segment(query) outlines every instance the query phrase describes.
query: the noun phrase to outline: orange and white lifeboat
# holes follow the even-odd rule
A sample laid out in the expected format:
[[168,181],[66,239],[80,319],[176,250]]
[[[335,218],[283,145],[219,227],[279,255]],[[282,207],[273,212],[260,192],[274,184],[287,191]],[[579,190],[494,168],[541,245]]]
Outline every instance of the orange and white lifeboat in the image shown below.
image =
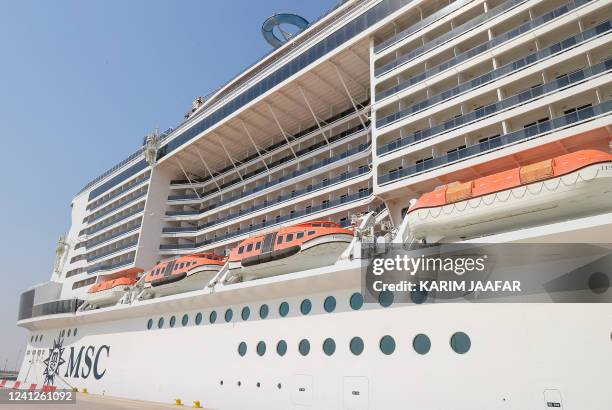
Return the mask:
[[231,251],[229,258],[229,269],[234,274],[240,274],[244,280],[252,279],[305,270],[319,267],[334,264],[353,239],[353,231],[331,221],[314,221],[287,227],[283,227],[273,232],[248,238],[243,241]]
[[162,296],[195,290],[202,289],[222,267],[225,263],[224,258],[213,253],[199,253],[179,257],[172,260],[160,262],[147,273],[144,278],[145,288],[150,288],[154,292],[156,296]]
[[138,274],[144,270],[135,267],[121,271],[114,274],[101,277],[99,282],[92,285],[88,290],[85,298],[88,303],[93,306],[100,307],[116,304],[132,286],[136,283]]
[[408,223],[411,235],[415,240],[424,240],[430,243],[444,241],[450,242],[573,218],[592,215],[612,210],[612,155],[598,150],[581,150],[528,165],[465,182],[445,185],[421,196],[408,210]]

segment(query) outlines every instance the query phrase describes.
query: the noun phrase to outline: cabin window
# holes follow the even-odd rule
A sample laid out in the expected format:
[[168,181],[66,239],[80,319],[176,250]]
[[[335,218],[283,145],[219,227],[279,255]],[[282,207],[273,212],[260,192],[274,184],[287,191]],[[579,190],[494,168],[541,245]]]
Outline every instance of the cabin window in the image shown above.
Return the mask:
[[362,307],[364,302],[363,297],[360,293],[357,292],[352,295],[349,302],[352,309],[354,310],[358,310]]
[[379,347],[382,353],[386,355],[391,355],[395,350],[396,345],[395,341],[393,337],[388,335],[386,335],[381,338],[379,343]]
[[394,295],[392,292],[388,291],[382,291],[379,295],[378,299],[379,303],[382,307],[387,307],[391,306],[394,300]]
[[265,319],[268,315],[269,311],[268,305],[266,304],[262,304],[259,311],[260,317],[261,319]]
[[286,317],[289,312],[289,304],[286,302],[282,302],[279,307],[279,313],[281,317]]
[[171,316],[170,321],[170,327],[174,327],[176,323],[176,318],[175,316]]
[[324,352],[327,356],[329,356],[333,355],[336,349],[336,345],[335,341],[331,338],[327,338],[323,343],[322,347]]
[[315,234],[317,232],[313,230],[309,231],[308,230],[308,235],[310,236]]
[[452,348],[456,353],[463,354],[469,351],[471,346],[471,342],[469,336],[463,332],[457,332],[453,334],[450,340],[450,344]]
[[182,322],[181,320],[182,326],[187,326],[189,319],[188,314],[184,314],[182,318]]
[[185,264],[186,263],[181,263],[180,265],[180,269],[184,268]]
[[164,318],[162,317],[160,317],[158,321],[158,328],[162,328],[164,324]]
[[328,296],[324,301],[324,310],[329,313],[333,312],[335,310],[336,306],[336,300],[334,296]]
[[253,248],[253,244],[251,243],[250,245],[249,243],[246,249],[247,252],[251,252]]
[[240,246],[242,247],[239,247],[238,252],[238,254],[242,254],[244,250],[244,246]]
[[211,324],[213,324],[215,323],[217,318],[217,314],[216,311],[213,310],[210,314],[209,316],[209,320]]
[[224,317],[226,322],[230,322],[231,321],[233,316],[233,312],[231,308],[228,308],[225,313]]
[[413,347],[416,352],[422,355],[427,354],[429,351],[431,347],[431,342],[428,336],[424,334],[419,334],[414,337],[413,342]]
[[153,326],[153,319],[149,319],[147,323],[147,329],[150,330]]
[[241,342],[238,347],[238,352],[240,356],[245,356],[245,355],[247,351],[247,346],[245,342]]
[[279,236],[277,239],[277,244],[281,244],[283,241],[283,236]]
[[191,261],[187,261],[189,262],[186,262],[185,267],[189,267],[191,265]]
[[[280,340],[277,344],[276,349],[279,356],[283,356],[286,354],[287,348],[287,344],[284,340]],[[280,385],[279,383],[279,387],[280,389]]]
[[301,355],[304,356],[308,355],[310,351],[310,344],[308,340],[306,339],[302,339],[299,343],[298,348]]
[[195,321],[196,325],[200,325],[202,321],[202,314],[203,313],[199,312],[196,314]]
[[174,270],[178,270],[179,266],[179,264],[175,264],[173,271]]
[[304,236],[304,232],[298,232],[296,238],[299,239],[303,238]]
[[248,320],[248,319],[250,315],[250,308],[247,306],[246,306],[242,309],[241,316],[244,321]]
[[265,354],[266,350],[266,346],[265,342],[261,341],[259,342],[258,343],[256,349],[257,353],[259,356],[263,356]]
[[255,249],[258,250],[261,248],[261,241],[259,242],[257,242],[255,246]]
[[286,238],[286,242],[291,242],[293,240],[293,236],[295,235],[291,234],[288,234]]
[[312,304],[310,300],[308,299],[304,299],[301,304],[300,309],[302,314],[305,315],[309,314],[311,310],[312,306]]
[[351,353],[352,353],[357,356],[358,355],[359,355],[363,352],[364,348],[364,344],[363,340],[359,337],[355,337],[353,338],[352,338],[349,345]]

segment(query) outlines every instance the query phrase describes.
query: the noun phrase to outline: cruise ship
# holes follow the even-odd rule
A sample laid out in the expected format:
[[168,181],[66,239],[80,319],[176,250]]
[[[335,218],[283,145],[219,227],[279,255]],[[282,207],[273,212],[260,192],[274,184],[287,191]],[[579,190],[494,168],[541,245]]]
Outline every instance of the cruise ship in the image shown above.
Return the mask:
[[[17,325],[29,331],[17,382],[2,382],[2,387],[27,390],[86,389],[90,393],[218,409],[532,409],[543,408],[608,410],[612,401],[609,370],[612,366],[611,265],[576,279],[587,286],[548,301],[479,303],[440,303],[426,293],[406,303],[384,297],[372,301],[364,290],[362,271],[369,262],[363,245],[378,248],[482,244],[563,244],[612,246],[612,1],[602,0],[348,0],[309,23],[295,14],[272,15],[261,30],[273,49],[209,96],[197,98],[178,125],[163,132],[152,130],[134,152],[83,187],[70,202],[71,227],[60,237],[50,278],[21,293]],[[295,28],[289,35],[282,25]]]

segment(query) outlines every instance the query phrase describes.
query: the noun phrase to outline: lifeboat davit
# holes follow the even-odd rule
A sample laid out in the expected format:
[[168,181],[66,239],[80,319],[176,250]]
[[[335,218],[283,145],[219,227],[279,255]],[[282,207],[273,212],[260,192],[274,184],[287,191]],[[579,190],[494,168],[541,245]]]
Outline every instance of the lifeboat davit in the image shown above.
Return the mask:
[[89,305],[99,307],[115,305],[136,282],[138,274],[144,271],[139,268],[131,268],[111,275],[101,277],[101,280],[97,283],[93,284],[88,290],[85,298]]
[[408,210],[408,222],[411,235],[416,240],[425,240],[430,243],[444,241],[449,242],[486,235],[573,218],[592,215],[612,210],[612,154],[595,150],[582,150],[462,183],[445,185],[421,196]]
[[271,276],[310,269],[333,264],[350,243],[353,237],[353,231],[333,222],[325,221],[314,221],[281,228],[274,232],[248,238],[243,241],[231,251],[229,259],[229,269],[234,274],[240,274],[244,280]]
[[223,257],[212,253],[198,253],[185,256],[172,260],[160,262],[149,271],[144,277],[145,288],[149,288],[154,292],[156,296],[162,296],[195,290],[202,289],[222,267],[225,263]]

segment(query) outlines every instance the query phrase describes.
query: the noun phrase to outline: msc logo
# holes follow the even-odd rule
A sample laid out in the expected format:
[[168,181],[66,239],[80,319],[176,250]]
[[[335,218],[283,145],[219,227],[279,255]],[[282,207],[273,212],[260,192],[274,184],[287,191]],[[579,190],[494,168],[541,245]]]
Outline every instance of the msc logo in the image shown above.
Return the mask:
[[45,377],[45,384],[53,385],[56,376],[60,377],[60,367],[66,363],[63,377],[78,378],[88,378],[91,374],[97,380],[102,378],[106,374],[106,369],[101,366],[102,359],[109,357],[110,351],[110,346],[104,344],[98,348],[92,345],[86,346],[82,346],[76,350],[75,347],[70,347],[70,352],[66,361],[63,356],[66,349],[63,346],[63,339],[59,339],[53,342],[53,348],[49,349],[49,356],[42,362],[46,365],[43,373]]

